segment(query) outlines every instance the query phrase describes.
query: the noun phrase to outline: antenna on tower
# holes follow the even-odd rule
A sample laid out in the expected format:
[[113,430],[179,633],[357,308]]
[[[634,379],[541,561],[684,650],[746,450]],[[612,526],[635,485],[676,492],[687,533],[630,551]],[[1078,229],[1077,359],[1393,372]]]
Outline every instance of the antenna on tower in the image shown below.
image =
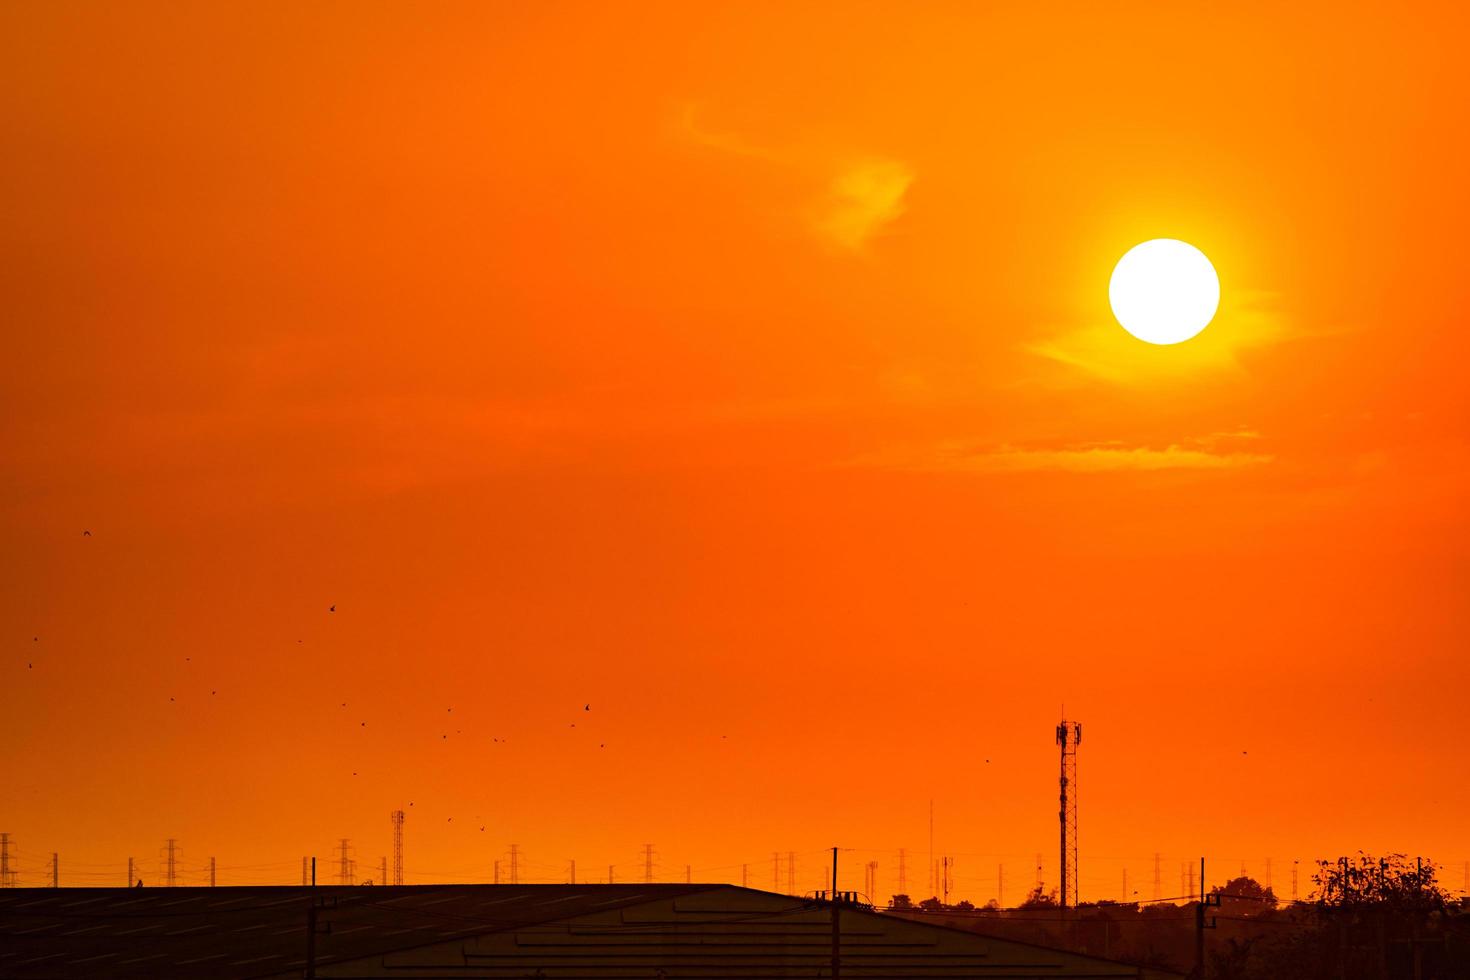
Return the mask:
[[403,829],[405,818],[405,812],[401,809],[391,812],[392,832],[393,875],[391,883],[396,886],[404,885],[404,858]]
[[1081,737],[1081,723],[1067,721],[1064,716],[1056,728],[1056,743],[1060,749],[1060,806],[1059,813],[1060,835],[1060,907],[1077,907],[1079,899],[1078,850],[1078,811],[1076,791],[1077,752]]

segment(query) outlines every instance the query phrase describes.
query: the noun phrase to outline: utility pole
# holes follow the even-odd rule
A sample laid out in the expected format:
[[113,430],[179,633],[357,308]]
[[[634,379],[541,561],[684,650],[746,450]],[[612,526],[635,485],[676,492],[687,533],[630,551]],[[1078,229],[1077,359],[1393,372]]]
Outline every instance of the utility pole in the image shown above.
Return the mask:
[[10,833],[0,833],[0,888],[7,888],[14,887],[14,873],[10,866]]
[[177,843],[176,839],[170,838],[166,840],[166,864],[165,887],[176,887],[176,865]]
[[519,884],[519,872],[518,868],[519,848],[518,844],[512,843],[510,846],[510,882],[513,886]]
[[1078,862],[1077,754],[1081,736],[1081,723],[1067,721],[1064,717],[1055,730],[1056,742],[1060,749],[1060,807],[1059,812],[1060,840],[1060,907],[1077,907],[1080,896]]
[[1266,857],[1264,865],[1264,879],[1263,886],[1269,890],[1272,886],[1272,858]]
[[997,867],[997,905],[1004,909],[1004,867],[1002,862]]
[[645,883],[653,883],[653,845],[647,842],[644,846],[644,879]]
[[838,849],[835,845],[832,849],[832,876],[831,907],[832,931],[831,975],[836,980],[840,975],[840,902],[837,889],[838,873]]
[[1162,897],[1161,874],[1161,856],[1157,851],[1154,856],[1153,897],[1154,901],[1159,901]]
[[898,894],[907,894],[906,867],[906,849],[900,848],[898,854]]
[[608,867],[608,884],[610,885],[614,883],[614,866],[610,864]]
[[1200,860],[1200,895],[1196,907],[1196,934],[1195,967],[1192,977],[1201,978],[1205,977],[1205,929],[1215,929],[1217,924],[1215,917],[1210,917],[1207,922],[1205,912],[1207,906],[1219,906],[1221,895],[1204,896],[1205,860],[1202,856]]
[[59,857],[57,852],[53,852],[52,857],[52,888],[59,888]]
[[302,856],[301,884],[303,887],[308,886],[309,882],[308,861],[308,856]]
[[310,871],[310,886],[315,888],[317,883],[317,877],[316,870],[317,860],[315,855],[311,856]]
[[404,885],[404,849],[403,832],[405,817],[405,811],[399,809],[391,812],[392,834],[393,874],[392,884],[396,886]]
[[929,802],[929,863],[930,885],[931,894],[937,894],[937,883],[935,879],[934,830],[934,803],[932,797]]
[[575,859],[570,859],[569,866],[569,884],[576,885],[576,863]]
[[692,883],[692,870],[690,865],[686,864],[686,884]]
[[1295,904],[1298,900],[1298,881],[1299,863],[1297,860],[1293,860],[1291,872],[1291,901]]
[[378,884],[383,885],[389,884],[388,873],[388,863],[386,855],[380,856],[380,866],[379,871]]
[[212,855],[210,858],[210,887],[216,887],[216,859]]

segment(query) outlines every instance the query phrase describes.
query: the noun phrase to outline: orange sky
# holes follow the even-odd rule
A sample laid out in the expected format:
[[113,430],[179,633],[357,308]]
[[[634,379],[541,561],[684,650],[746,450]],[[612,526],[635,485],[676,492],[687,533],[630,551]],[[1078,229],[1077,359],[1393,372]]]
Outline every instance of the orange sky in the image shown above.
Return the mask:
[[[1000,862],[1015,901],[1040,850],[1055,881],[1054,728],[1062,702],[1081,722],[1083,898],[1117,894],[1123,866],[1149,897],[1155,851],[1170,895],[1187,856],[1287,881],[1289,862],[1361,848],[1438,856],[1458,889],[1470,788],[1462,777],[1470,637],[1466,343],[1464,13],[1305,5],[724,5],[112,5],[28,3],[0,9],[0,327],[1,827],[17,840],[25,882],[58,850],[66,883],[112,883],[130,854],[151,877],[164,838],[178,837],[191,870],[217,855],[223,883],[294,879],[301,857],[352,837],[364,866],[388,850],[388,811],[409,804],[409,880],[483,877],[515,840],[532,876],[638,874],[641,844],[655,842],[662,874],[770,882],[770,852],[797,850],[803,887],[817,887],[818,849],[841,842],[854,888],[873,859],[887,894],[906,846],[912,892],[923,892],[929,798],[966,897],[992,898]],[[1220,270],[1221,313],[1196,342],[1147,348],[1112,323],[1105,287],[1118,255],[1153,236],[1194,242]]]

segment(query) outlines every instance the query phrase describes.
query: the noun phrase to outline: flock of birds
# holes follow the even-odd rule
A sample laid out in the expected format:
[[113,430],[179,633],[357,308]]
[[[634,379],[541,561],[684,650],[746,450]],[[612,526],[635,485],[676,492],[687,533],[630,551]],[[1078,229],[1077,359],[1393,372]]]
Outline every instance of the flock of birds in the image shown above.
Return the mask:
[[[498,736],[491,736],[491,744],[507,744],[510,738]],[[327,614],[334,614],[338,611],[336,602],[327,606]],[[585,702],[582,709],[584,713],[591,713],[591,702]],[[27,669],[35,670],[35,657],[27,661]],[[82,536],[86,538],[94,537],[90,529],[83,529]],[[360,719],[359,728],[366,728],[368,724],[367,719]],[[608,744],[604,740],[598,744],[599,750],[605,750]],[[441,742],[447,741],[449,737],[448,731],[441,734]],[[176,695],[170,695],[168,699],[170,703],[178,703]],[[39,634],[32,637],[34,644],[39,644],[41,640]],[[345,701],[339,703],[342,710],[348,708],[349,703]],[[218,696],[218,689],[210,689],[210,696]],[[463,729],[455,729],[454,735],[463,735]],[[446,708],[446,714],[452,714],[454,709],[450,706]],[[354,769],[350,775],[357,777],[360,773]],[[577,728],[576,722],[570,722],[569,728]],[[192,663],[192,657],[186,656],[184,661]],[[297,644],[305,643],[303,639],[297,638]],[[485,829],[485,825],[478,827],[482,833]],[[446,822],[452,822],[454,817],[450,816]],[[727,739],[728,735],[721,735],[721,739]],[[413,802],[409,801],[408,806],[413,807]]]

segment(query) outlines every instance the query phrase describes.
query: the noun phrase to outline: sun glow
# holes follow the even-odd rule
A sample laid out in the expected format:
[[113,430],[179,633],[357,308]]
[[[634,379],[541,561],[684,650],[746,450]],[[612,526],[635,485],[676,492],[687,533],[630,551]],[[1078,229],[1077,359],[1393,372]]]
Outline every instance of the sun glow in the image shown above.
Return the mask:
[[1219,304],[1220,290],[1218,277],[1210,261],[1200,250],[1185,242],[1173,239],[1153,239],[1135,246],[1122,256],[1114,268],[1109,287],[1109,300],[1115,318],[1134,337],[1155,345],[1179,344],[1199,334],[1213,319]]

